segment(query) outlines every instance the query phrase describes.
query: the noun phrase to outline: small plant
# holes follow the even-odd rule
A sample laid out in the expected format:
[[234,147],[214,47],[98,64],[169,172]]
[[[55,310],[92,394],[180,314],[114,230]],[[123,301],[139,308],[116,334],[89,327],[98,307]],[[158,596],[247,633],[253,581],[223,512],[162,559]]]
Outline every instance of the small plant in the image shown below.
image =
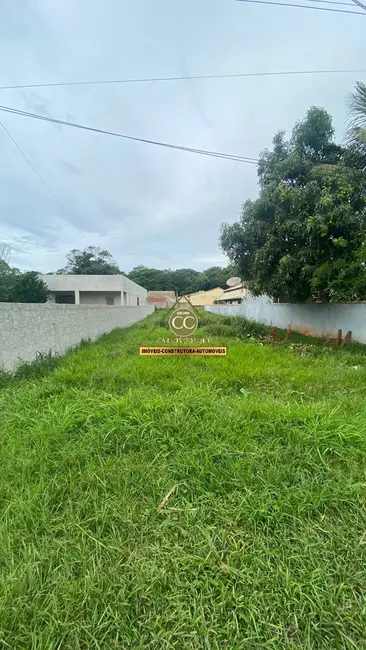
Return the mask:
[[35,379],[46,375],[57,367],[60,363],[62,357],[53,356],[51,350],[47,353],[38,352],[35,361],[22,361],[15,371],[14,373],[14,377],[20,379]]

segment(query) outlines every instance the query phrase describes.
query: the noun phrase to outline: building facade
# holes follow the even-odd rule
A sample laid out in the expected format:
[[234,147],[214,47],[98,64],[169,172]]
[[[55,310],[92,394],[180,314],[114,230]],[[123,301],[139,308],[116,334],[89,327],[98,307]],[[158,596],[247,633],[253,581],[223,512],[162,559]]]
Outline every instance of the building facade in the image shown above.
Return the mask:
[[185,297],[187,297],[192,305],[196,307],[202,307],[215,304],[215,302],[223,293],[223,288],[218,287],[205,291],[201,291],[190,294],[183,296],[179,299],[179,303],[181,306],[185,305],[189,306],[189,303],[185,301]]
[[246,289],[243,283],[241,283],[223,291],[221,296],[216,299],[216,304],[238,305],[241,304],[246,297],[247,294]]
[[176,300],[175,291],[147,291],[147,303],[150,305],[155,307],[155,309],[162,309],[174,306]]
[[60,304],[81,304],[113,306],[141,306],[147,304],[147,290],[129,279],[122,275],[40,275],[41,279],[45,282],[50,292],[49,301]]

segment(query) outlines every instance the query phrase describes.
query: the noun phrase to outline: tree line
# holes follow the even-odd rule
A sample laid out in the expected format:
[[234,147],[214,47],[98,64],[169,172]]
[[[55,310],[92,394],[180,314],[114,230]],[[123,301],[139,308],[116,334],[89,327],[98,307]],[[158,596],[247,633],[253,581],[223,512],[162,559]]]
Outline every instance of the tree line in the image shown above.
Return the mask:
[[[201,272],[192,269],[160,270],[139,265],[124,275],[149,290],[170,290],[180,295],[218,287],[224,288],[229,277],[239,274],[254,295],[266,294],[273,298],[291,302],[317,301],[330,302],[366,300],[366,85],[358,81],[350,101],[350,120],[345,145],[334,143],[334,130],[331,116],[322,108],[311,106],[303,120],[295,124],[290,138],[286,140],[284,131],[276,132],[271,148],[261,152],[258,166],[259,196],[255,201],[248,200],[244,203],[237,223],[222,225],[220,244],[230,263],[224,268],[213,266]],[[23,273],[9,264],[0,247],[0,301],[46,302],[48,294],[47,287],[35,271]],[[122,273],[110,252],[90,245],[83,250],[72,249],[67,256],[65,267],[51,273],[62,274],[117,274]]]
[[[72,249],[66,257],[66,263],[65,267],[49,274],[115,275],[122,274],[148,290],[168,290],[173,291],[178,295],[187,294],[202,290],[207,290],[218,286],[224,288],[228,279],[236,273],[235,267],[229,266],[224,268],[216,266],[209,268],[202,272],[191,269],[161,270],[147,267],[140,265],[132,269],[130,273],[124,274],[119,268],[117,263],[109,252],[93,246],[89,246],[83,250]],[[47,285],[38,275],[37,271],[31,271],[23,273],[16,268],[10,266],[5,260],[0,258],[0,302],[46,302],[48,295]]]

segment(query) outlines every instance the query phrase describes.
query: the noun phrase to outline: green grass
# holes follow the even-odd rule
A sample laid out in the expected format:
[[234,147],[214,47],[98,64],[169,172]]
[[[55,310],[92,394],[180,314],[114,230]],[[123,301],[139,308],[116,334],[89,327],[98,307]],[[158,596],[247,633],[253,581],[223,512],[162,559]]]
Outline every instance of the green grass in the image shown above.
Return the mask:
[[[116,331],[57,360],[55,367],[39,362],[37,371],[18,372],[18,378],[7,378],[0,393],[1,463],[0,486],[0,648],[16,650],[147,650],[215,649],[332,650],[366,648],[366,520],[365,499],[366,349],[356,345],[341,349],[297,335],[279,346],[265,343],[266,330],[240,319],[221,319],[205,313],[199,334],[227,344],[227,358],[140,358],[137,348],[167,334],[162,326],[167,315],[156,314],[133,328]],[[162,513],[156,512],[161,500],[176,485]]]

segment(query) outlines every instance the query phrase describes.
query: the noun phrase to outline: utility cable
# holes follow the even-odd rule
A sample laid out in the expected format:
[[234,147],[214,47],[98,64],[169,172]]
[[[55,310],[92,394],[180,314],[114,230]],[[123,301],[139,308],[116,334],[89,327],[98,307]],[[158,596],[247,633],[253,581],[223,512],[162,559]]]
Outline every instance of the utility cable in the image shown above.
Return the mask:
[[89,131],[112,136],[124,139],[153,145],[171,149],[184,151],[219,158],[257,165],[258,159],[254,158],[225,153],[193,148],[157,141],[131,136],[119,133],[91,127],[85,125],[57,119],[5,106],[0,106],[0,111],[23,116],[65,126],[76,128]]
[[302,0],[305,2],[312,2],[324,4],[336,5],[340,5],[353,8],[352,7],[352,1],[354,0],[351,0],[351,2],[346,2],[335,0]]
[[366,6],[363,4],[358,0],[352,0],[352,2],[366,11]]
[[[15,140],[3,123],[0,120],[0,125],[11,141],[22,156],[31,168],[48,192],[50,194],[60,207],[63,213],[72,226],[72,227],[76,228],[69,214],[64,206],[50,187],[38,171]],[[86,235],[85,231],[83,235]]]
[[285,7],[293,7],[306,9],[313,10],[318,10],[330,12],[334,12],[348,14],[354,14],[361,15],[365,16],[365,13],[361,12],[339,9],[330,8],[326,7],[317,7],[298,4],[278,2],[266,0],[238,0],[236,1],[247,3],[261,4]]
[[41,175],[37,170],[23,151],[1,121],[0,120],[0,125],[4,131],[13,143],[19,152],[26,161],[36,175],[47,190],[60,207],[69,220],[71,221],[70,217],[67,212],[65,208],[58,198],[49,186]]
[[[276,76],[287,76],[321,74],[344,74],[365,73],[366,69],[353,69],[349,70],[315,70],[293,71],[276,71],[250,72],[222,74],[196,75],[179,76],[146,78],[132,78],[104,80],[79,81],[69,82],[58,82],[34,84],[20,84],[16,85],[0,86],[0,90],[29,89],[55,87],[78,86],[99,85],[122,84],[147,83],[164,82],[192,80],[203,80],[233,78],[257,77]],[[250,0],[241,0],[245,2]]]

